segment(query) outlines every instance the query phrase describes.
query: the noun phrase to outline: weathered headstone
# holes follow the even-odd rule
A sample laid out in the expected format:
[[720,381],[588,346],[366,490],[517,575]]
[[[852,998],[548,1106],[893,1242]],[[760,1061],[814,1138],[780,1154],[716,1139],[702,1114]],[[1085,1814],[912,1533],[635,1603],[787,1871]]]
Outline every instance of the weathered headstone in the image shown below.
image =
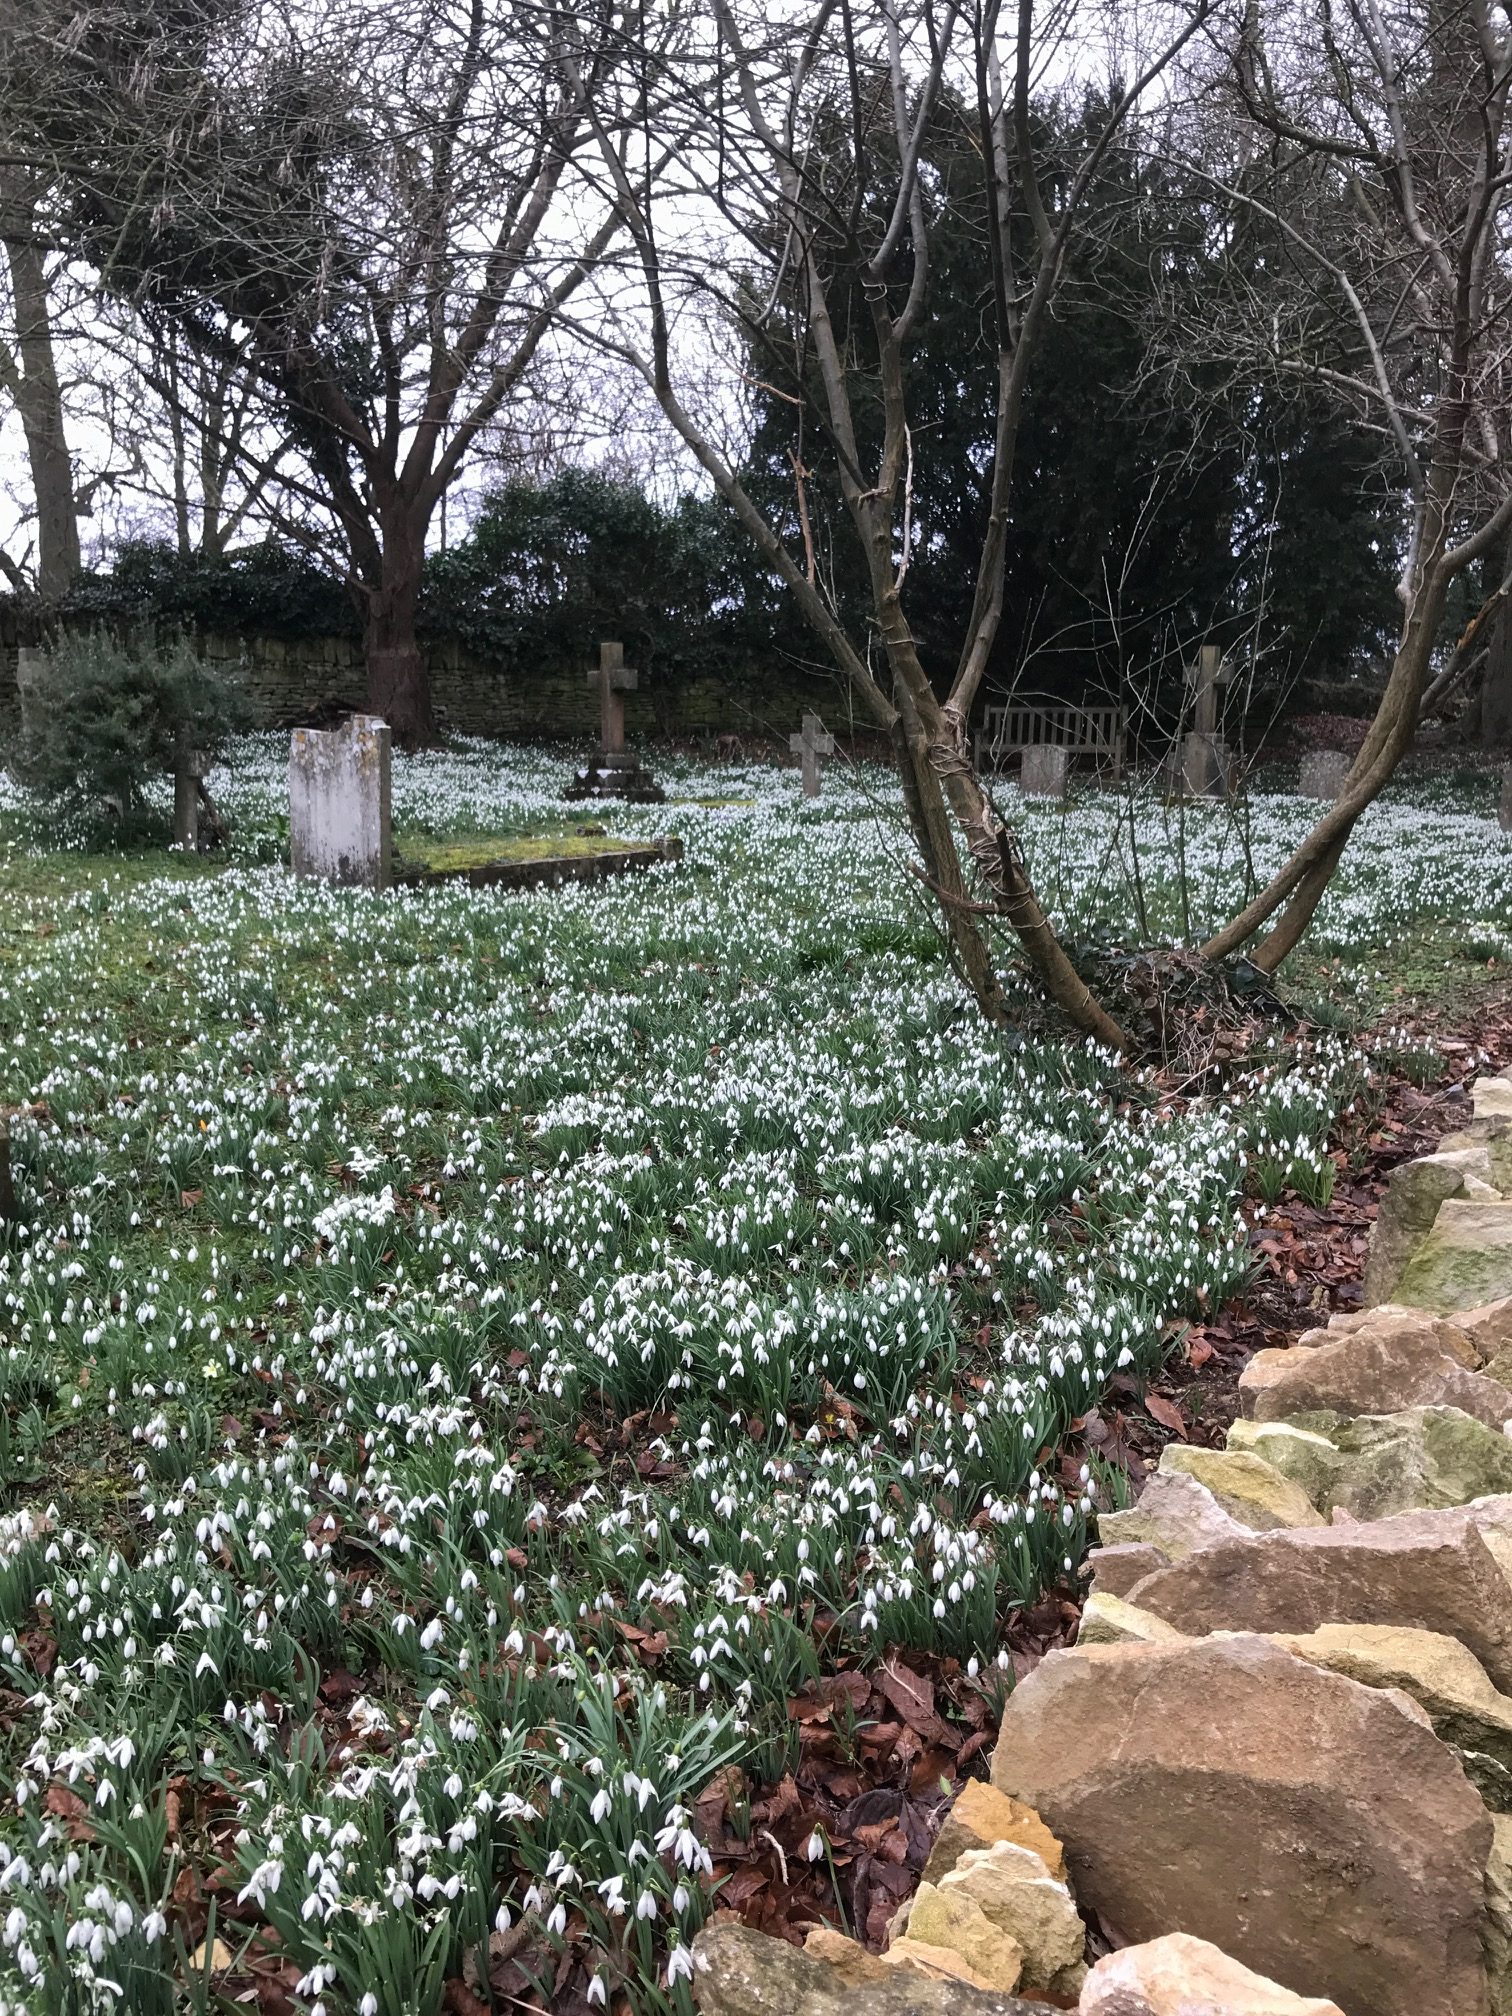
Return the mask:
[[638,688],[638,671],[625,665],[623,643],[603,640],[600,645],[600,664],[587,670],[587,681],[598,689],[600,712],[600,741],[594,758],[577,770],[564,795],[570,800],[613,798],[634,802],[663,803],[666,794],[625,744],[624,693]]
[[1020,789],[1023,796],[1064,799],[1067,789],[1069,762],[1068,751],[1063,747],[1050,744],[1038,744],[1026,748],[1023,753],[1020,777]]
[[1302,759],[1298,789],[1301,796],[1328,802],[1336,801],[1352,765],[1352,759],[1345,751],[1319,750],[1307,753]]
[[356,715],[340,728],[329,731],[295,729],[291,741],[289,780],[291,864],[296,875],[316,877],[334,883],[387,889],[391,881],[391,731],[386,723],[374,716]]
[[1512,831],[1512,766],[1508,766],[1503,773],[1498,812],[1499,825],[1503,831]]
[[821,789],[819,759],[834,754],[835,738],[825,730],[820,717],[810,712],[804,714],[801,731],[790,736],[789,747],[801,760],[804,797],[811,799],[819,798]]
[[204,752],[191,748],[180,748],[176,755],[174,775],[174,845],[186,852],[197,852],[199,847],[199,800],[201,783],[208,771],[209,764]]
[[1227,797],[1230,792],[1231,755],[1218,726],[1218,688],[1228,680],[1222,654],[1217,645],[1203,645],[1195,662],[1186,669],[1186,685],[1192,697],[1192,728],[1183,736],[1180,769],[1180,790],[1187,797]]

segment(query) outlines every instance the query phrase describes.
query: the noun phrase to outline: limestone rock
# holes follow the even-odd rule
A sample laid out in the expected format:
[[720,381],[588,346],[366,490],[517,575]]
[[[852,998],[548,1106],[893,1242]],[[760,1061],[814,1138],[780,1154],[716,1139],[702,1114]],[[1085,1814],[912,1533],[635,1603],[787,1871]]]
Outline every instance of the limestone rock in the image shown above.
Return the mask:
[[1484,1202],[1450,1198],[1441,1206],[1431,1229],[1413,1253],[1394,1290],[1397,1299],[1445,1314],[1477,1307],[1512,1294],[1512,1201]]
[[1176,1640],[1184,1635],[1162,1619],[1122,1599],[1095,1590],[1084,1604],[1077,1635],[1077,1645],[1134,1642],[1159,1642]]
[[[1351,2016],[1485,2016],[1489,2006],[1479,1934],[1492,1823],[1453,1755],[1400,1693],[1366,1688],[1251,1635],[1179,1644],[1097,1647],[1052,1653],[1009,1696],[994,1762],[994,1782],[1035,1805],[1065,1841],[1076,1897],[1130,1940],[1153,1939],[1177,1925],[1301,1994],[1328,1994]],[[1296,1547],[1307,1535],[1276,1534],[1197,1554],[1161,1574],[1184,1574],[1237,1547]]]
[[803,1949],[805,1954],[830,1966],[847,1983],[863,1983],[883,1978],[887,1972],[885,1962],[854,1940],[826,1925],[815,1926],[807,1935]]
[[[842,1972],[802,1949],[738,1923],[723,1921],[706,1925],[694,1940],[696,2001],[703,2016],[1044,2016],[1021,1999],[983,1988],[963,1978],[961,1962],[950,1974],[943,1965],[930,1972],[911,1964],[912,1954],[897,1961],[894,1947],[877,1979],[847,1980]],[[943,1963],[955,1962],[955,1956],[946,1954]]]
[[1229,1449],[1221,1450],[1172,1442],[1162,1452],[1157,1474],[1182,1473],[1195,1477],[1233,1520],[1254,1531],[1324,1523],[1324,1516],[1302,1488],[1255,1453]]
[[941,1894],[961,1893],[974,1901],[990,1922],[1017,1944],[1022,1959],[1021,1986],[1044,1991],[1067,1979],[1083,1962],[1086,1932],[1067,1885],[1050,1877],[1039,1857],[1006,1841],[986,1850],[968,1851],[940,1885]]
[[1342,1507],[1360,1519],[1379,1519],[1401,1511],[1465,1505],[1486,1495],[1512,1493],[1512,1438],[1453,1407],[1412,1408],[1384,1416],[1363,1416],[1335,1427],[1330,1437],[1345,1465],[1331,1492],[1331,1506]]
[[1413,1698],[1427,1713],[1439,1738],[1458,1752],[1468,1775],[1493,1811],[1512,1811],[1512,1699],[1499,1693],[1475,1657],[1453,1638],[1413,1628],[1331,1624],[1309,1634],[1282,1636],[1277,1640],[1295,1654],[1370,1686],[1399,1688]]
[[1471,1088],[1473,1114],[1476,1121],[1499,1118],[1512,1117],[1512,1077],[1484,1075],[1476,1079]]
[[1296,1484],[1313,1503],[1326,1512],[1332,1501],[1333,1486],[1343,1467],[1343,1461],[1331,1440],[1321,1433],[1303,1428],[1295,1421],[1259,1422],[1241,1418],[1230,1424],[1226,1439],[1229,1451],[1255,1455]]
[[924,1867],[923,1881],[935,1884],[970,1850],[981,1850],[1004,1840],[1026,1848],[1038,1855],[1051,1876],[1064,1881],[1066,1873],[1061,1844],[1034,1809],[1006,1795],[999,1787],[981,1780],[966,1781],[947,1814]]
[[1493,1814],[1493,1845],[1486,1872],[1486,1911],[1482,1932],[1483,1946],[1488,1968],[1493,2016],[1512,2016],[1512,1815]]
[[1490,1151],[1484,1144],[1436,1153],[1400,1164],[1390,1174],[1371,1233],[1369,1255],[1362,1288],[1366,1305],[1388,1302],[1414,1252],[1431,1230],[1442,1203],[1451,1198],[1471,1196],[1494,1199],[1496,1195]]
[[1476,1655],[1498,1688],[1512,1688],[1512,1587],[1480,1527],[1490,1516],[1484,1506],[1403,1513],[1374,1522],[1273,1532],[1203,1550],[1144,1579],[1130,1599],[1192,1636],[1215,1631],[1308,1632],[1336,1622],[1418,1627],[1456,1637]]
[[1341,1333],[1314,1347],[1259,1351],[1239,1377],[1241,1411],[1251,1419],[1272,1421],[1326,1409],[1343,1415],[1382,1414],[1419,1405],[1454,1406],[1498,1430],[1509,1416],[1508,1391],[1439,1348],[1428,1333],[1402,1326],[1374,1329],[1367,1327]]
[[1212,1493],[1195,1476],[1179,1471],[1160,1469],[1148,1478],[1137,1502],[1127,1510],[1099,1515],[1098,1536],[1104,1545],[1148,1544],[1159,1549],[1170,1562],[1201,1548],[1243,1535],[1249,1529],[1222,1508]]
[[1167,1563],[1167,1558],[1161,1549],[1149,1543],[1122,1543],[1117,1545],[1096,1547],[1089,1551],[1087,1563],[1092,1575],[1092,1585],[1095,1591],[1125,1596],[1135,1584],[1154,1569]]
[[1458,1315],[1452,1319],[1391,1302],[1354,1312],[1336,1312],[1325,1326],[1302,1333],[1294,1342],[1303,1346],[1331,1343],[1339,1334],[1357,1334],[1365,1330],[1373,1335],[1406,1334],[1418,1336],[1472,1371],[1479,1367],[1482,1356]]
[[[1476,1308],[1455,1312],[1454,1323],[1470,1340],[1477,1354],[1478,1361],[1484,1369],[1512,1349],[1512,1297],[1505,1297]],[[1512,1137],[1509,1137],[1509,1152],[1512,1152]]]
[[896,1970],[903,1974],[917,1974],[938,1982],[963,1984],[975,1989],[992,1991],[993,1984],[981,1976],[960,1953],[951,1948],[933,1945],[904,1936],[896,1941],[879,1959],[884,1971]]
[[921,1882],[913,1900],[906,1938],[888,1949],[892,1956],[910,1942],[943,1948],[959,1955],[982,1983],[1009,1993],[1018,1986],[1024,1972],[1025,1951],[1017,1939],[986,1913],[977,1896],[963,1887]]
[[1344,2016],[1336,2003],[1297,1995],[1245,1967],[1206,1941],[1176,1932],[1139,1946],[1127,1947],[1100,1960],[1088,1976],[1079,2005],[1080,2016]]
[[1346,1420],[1316,1415],[1304,1419],[1329,1422],[1327,1433],[1290,1423],[1235,1422],[1229,1431],[1230,1448],[1252,1451],[1311,1491],[1323,1512],[1340,1509],[1359,1519],[1377,1519],[1402,1511],[1460,1505],[1489,1494],[1512,1493],[1512,1438],[1452,1407],[1426,1407]]

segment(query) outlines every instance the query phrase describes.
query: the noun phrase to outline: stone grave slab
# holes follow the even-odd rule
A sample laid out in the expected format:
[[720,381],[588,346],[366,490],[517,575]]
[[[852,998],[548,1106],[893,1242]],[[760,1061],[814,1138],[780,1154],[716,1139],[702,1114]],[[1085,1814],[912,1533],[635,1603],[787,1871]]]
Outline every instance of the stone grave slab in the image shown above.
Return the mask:
[[391,884],[391,733],[387,724],[375,716],[357,715],[335,730],[296,729],[291,739],[289,782],[291,864],[295,874],[338,884],[383,889]]

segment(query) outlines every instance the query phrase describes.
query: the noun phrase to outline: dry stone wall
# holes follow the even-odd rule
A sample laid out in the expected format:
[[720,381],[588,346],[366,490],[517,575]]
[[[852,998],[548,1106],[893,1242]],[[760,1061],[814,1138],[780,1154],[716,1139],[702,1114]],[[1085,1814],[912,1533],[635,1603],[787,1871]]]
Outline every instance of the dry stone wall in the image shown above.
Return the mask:
[[[592,743],[598,736],[598,702],[581,665],[523,666],[477,655],[454,640],[433,640],[425,644],[437,717],[443,729],[460,734]],[[727,682],[711,677],[682,681],[648,670],[638,690],[626,696],[626,733],[631,742],[734,734],[783,740],[806,711],[823,714],[828,725],[849,733],[851,718],[847,696],[836,677],[804,673],[773,662]],[[366,685],[360,640],[347,636],[302,639],[203,633],[198,641],[207,656],[242,679],[257,727],[281,728],[325,722],[366,706]],[[0,605],[0,730],[14,727],[18,714],[15,614]]]

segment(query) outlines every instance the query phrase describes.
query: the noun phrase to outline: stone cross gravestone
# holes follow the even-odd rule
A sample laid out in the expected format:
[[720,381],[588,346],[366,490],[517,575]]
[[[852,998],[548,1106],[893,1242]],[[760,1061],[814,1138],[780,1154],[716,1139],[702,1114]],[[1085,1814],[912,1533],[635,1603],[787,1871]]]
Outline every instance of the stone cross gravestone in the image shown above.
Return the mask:
[[1352,765],[1352,758],[1343,751],[1322,750],[1307,753],[1302,759],[1298,789],[1301,796],[1328,802],[1336,801]]
[[624,693],[638,688],[638,671],[625,665],[623,643],[603,640],[600,645],[600,663],[587,671],[588,683],[598,688],[600,716],[600,742],[595,757],[576,772],[564,795],[569,799],[616,798],[633,802],[663,802],[665,793],[625,745]]
[[821,787],[820,758],[831,756],[835,749],[834,737],[824,729],[821,718],[812,713],[804,713],[801,731],[789,737],[790,750],[801,758],[804,797],[811,799],[819,799]]
[[200,839],[199,824],[199,806],[200,786],[209,769],[208,759],[203,752],[192,748],[180,748],[176,755],[174,775],[174,818],[173,825],[174,845],[187,852],[198,852]]
[[1019,788],[1023,796],[1064,799],[1067,791],[1070,752],[1064,747],[1047,743],[1028,746],[1023,753]]
[[289,777],[291,864],[296,875],[379,889],[391,886],[391,734],[388,725],[377,717],[356,714],[345,725],[330,731],[295,729],[291,742]]

